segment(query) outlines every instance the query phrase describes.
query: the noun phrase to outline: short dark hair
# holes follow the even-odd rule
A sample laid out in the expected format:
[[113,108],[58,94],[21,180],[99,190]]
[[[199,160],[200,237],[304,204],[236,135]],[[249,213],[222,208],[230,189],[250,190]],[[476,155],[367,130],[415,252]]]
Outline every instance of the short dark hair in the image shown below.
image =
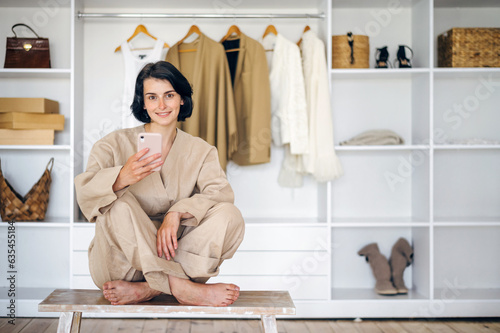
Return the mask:
[[155,63],[147,63],[137,76],[135,87],[135,92],[133,102],[131,106],[132,113],[135,117],[135,118],[144,123],[150,123],[151,120],[147,112],[144,108],[144,81],[148,78],[152,78],[169,81],[175,91],[180,95],[184,105],[181,105],[178,117],[178,121],[182,121],[191,116],[193,107],[192,94],[193,92],[190,83],[178,69],[170,63],[165,61],[159,61]]

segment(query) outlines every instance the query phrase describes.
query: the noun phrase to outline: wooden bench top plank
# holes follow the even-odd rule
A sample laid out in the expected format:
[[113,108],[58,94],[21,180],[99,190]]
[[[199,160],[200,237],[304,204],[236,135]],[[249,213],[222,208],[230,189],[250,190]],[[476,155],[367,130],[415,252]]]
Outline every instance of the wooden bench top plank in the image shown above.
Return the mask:
[[237,301],[232,305],[225,307],[197,306],[188,306],[180,304],[173,296],[169,295],[163,294],[147,302],[129,305],[111,305],[109,301],[104,298],[101,290],[77,289],[56,289],[44,300],[39,305],[39,312],[70,312],[115,313],[159,313],[163,314],[174,313],[207,314],[213,314],[266,315],[291,315],[295,314],[295,306],[288,292],[286,291],[240,291],[240,295]]

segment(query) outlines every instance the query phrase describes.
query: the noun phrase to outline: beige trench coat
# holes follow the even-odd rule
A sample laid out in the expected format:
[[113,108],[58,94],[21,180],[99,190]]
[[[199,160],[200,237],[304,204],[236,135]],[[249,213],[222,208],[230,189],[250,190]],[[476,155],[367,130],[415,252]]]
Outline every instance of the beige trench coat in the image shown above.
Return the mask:
[[[250,165],[270,162],[271,136],[271,103],[269,73],[265,51],[262,45],[257,41],[241,33],[239,37],[240,42],[233,89],[238,126],[238,147],[236,152],[232,155],[232,160],[240,165]],[[230,37],[230,40],[235,39]]]
[[[192,85],[193,89],[193,115],[181,124],[181,129],[192,135],[200,137],[217,148],[221,166],[225,170],[227,162],[232,156],[238,145],[237,134],[237,127],[233,93],[231,84],[231,80],[224,49],[222,45],[206,36],[202,33],[197,40],[191,43],[177,43],[170,48],[165,59],[179,69]],[[197,50],[190,52],[178,52],[185,49]]]

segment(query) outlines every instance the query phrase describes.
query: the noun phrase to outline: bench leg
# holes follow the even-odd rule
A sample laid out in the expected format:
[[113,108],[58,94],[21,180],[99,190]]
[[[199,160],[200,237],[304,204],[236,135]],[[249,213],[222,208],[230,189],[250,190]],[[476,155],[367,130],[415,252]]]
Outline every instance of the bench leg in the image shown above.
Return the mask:
[[261,322],[263,327],[264,333],[276,333],[278,332],[277,329],[276,319],[274,315],[262,315],[261,318]]
[[80,329],[81,321],[81,317],[82,313],[80,312],[63,312],[60,316],[58,326],[57,333],[69,333],[73,332],[75,333],[79,333]]

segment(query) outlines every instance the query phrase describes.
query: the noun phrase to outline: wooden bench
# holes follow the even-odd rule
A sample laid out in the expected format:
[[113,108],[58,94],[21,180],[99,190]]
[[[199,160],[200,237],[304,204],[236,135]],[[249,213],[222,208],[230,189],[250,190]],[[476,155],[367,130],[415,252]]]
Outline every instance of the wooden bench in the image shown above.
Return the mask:
[[197,306],[188,306],[179,304],[173,296],[163,294],[147,302],[130,305],[111,305],[109,301],[104,298],[101,290],[75,289],[57,289],[39,304],[38,311],[43,312],[61,312],[57,333],[79,332],[82,313],[130,313],[139,314],[143,313],[168,314],[185,314],[242,315],[246,316],[260,315],[264,332],[277,333],[276,315],[295,315],[295,307],[288,291],[241,291],[238,300],[232,305],[225,307]]

